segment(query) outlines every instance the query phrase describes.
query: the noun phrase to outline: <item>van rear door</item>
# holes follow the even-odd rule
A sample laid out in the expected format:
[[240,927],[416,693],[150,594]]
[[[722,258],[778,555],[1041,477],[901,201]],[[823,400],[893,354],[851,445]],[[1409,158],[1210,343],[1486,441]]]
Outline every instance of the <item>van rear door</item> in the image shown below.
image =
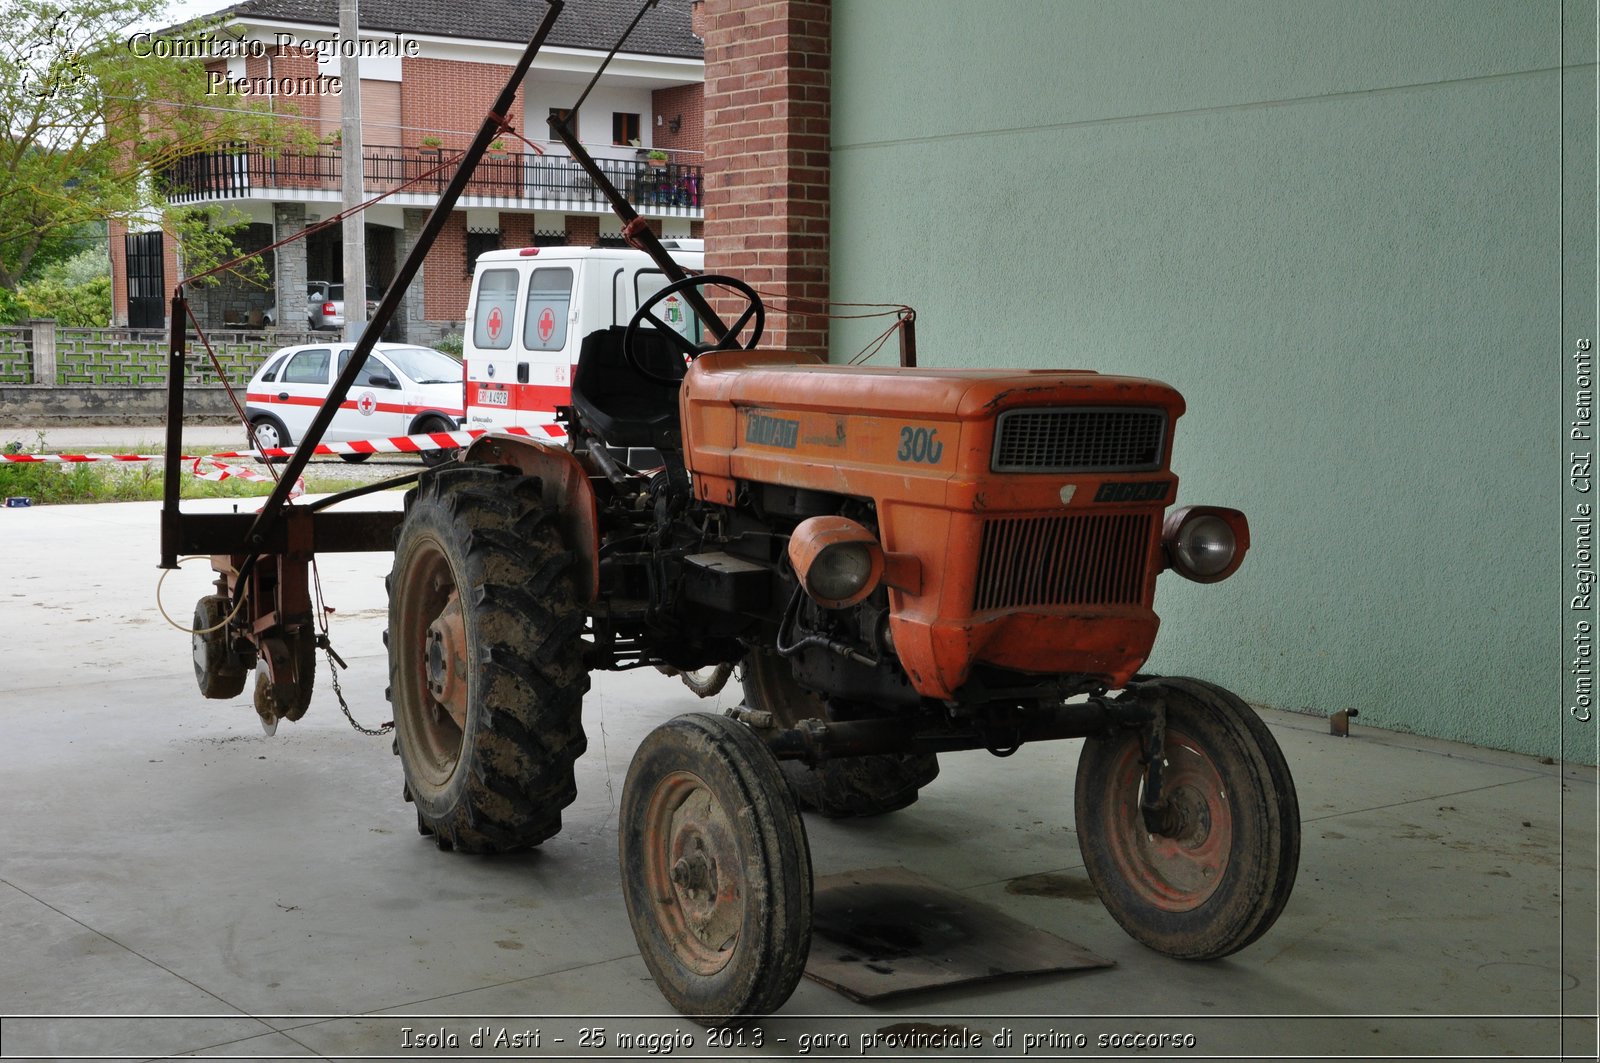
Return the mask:
[[530,274],[523,309],[519,338],[520,353],[525,372],[519,371],[516,405],[519,417],[526,423],[551,423],[555,407],[570,404],[571,361],[575,360],[580,337],[576,335],[574,297],[580,273],[587,264],[579,260],[570,260],[559,264],[535,265]]
[[467,353],[468,375],[467,394],[469,427],[506,427],[515,424],[512,386],[516,383],[518,359],[514,346],[516,314],[523,270],[513,263],[504,267],[480,268],[476,282],[470,314],[471,344]]

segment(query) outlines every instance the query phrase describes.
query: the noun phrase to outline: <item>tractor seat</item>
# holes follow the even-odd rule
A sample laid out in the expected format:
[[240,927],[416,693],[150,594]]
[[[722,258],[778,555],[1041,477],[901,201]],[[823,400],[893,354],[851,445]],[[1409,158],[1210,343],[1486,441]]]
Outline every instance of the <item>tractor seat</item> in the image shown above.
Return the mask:
[[[678,398],[678,388],[650,381],[631,367],[623,352],[624,327],[614,326],[588,334],[583,341],[571,388],[571,402],[584,424],[608,446],[623,448],[651,448],[676,451],[681,449]],[[650,329],[641,328],[636,335],[636,350],[643,362],[666,377],[681,372],[682,355]]]

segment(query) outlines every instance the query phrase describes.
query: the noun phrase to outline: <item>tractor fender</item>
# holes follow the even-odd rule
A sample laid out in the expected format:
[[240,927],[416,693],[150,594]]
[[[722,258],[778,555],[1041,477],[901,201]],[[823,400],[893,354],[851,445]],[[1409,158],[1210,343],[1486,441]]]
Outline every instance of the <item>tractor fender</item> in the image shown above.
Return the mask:
[[473,441],[463,452],[460,461],[513,466],[526,475],[539,477],[542,481],[545,507],[556,514],[563,541],[576,559],[575,583],[582,602],[593,602],[598,590],[598,530],[597,503],[587,472],[575,456],[563,447],[535,439],[491,433]]

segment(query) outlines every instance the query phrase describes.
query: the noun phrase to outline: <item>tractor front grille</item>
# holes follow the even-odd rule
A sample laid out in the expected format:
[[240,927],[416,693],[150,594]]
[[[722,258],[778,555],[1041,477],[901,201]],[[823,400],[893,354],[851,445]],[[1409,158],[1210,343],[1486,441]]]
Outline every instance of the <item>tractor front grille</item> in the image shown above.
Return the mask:
[[1161,409],[1090,408],[1014,409],[998,416],[992,468],[995,472],[1149,471],[1158,469],[1162,460],[1167,416]]
[[1142,603],[1155,514],[1139,514],[1109,514],[987,519],[983,524],[979,565],[974,601],[974,611],[1027,607],[1077,605],[1129,605]]

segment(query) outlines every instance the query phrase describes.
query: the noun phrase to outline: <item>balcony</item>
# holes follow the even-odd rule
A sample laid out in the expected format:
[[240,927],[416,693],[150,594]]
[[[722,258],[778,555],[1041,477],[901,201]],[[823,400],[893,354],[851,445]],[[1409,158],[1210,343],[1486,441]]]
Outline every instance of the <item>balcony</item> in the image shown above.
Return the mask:
[[[164,190],[172,203],[191,204],[243,199],[335,202],[340,196],[342,149],[328,145],[315,152],[270,154],[242,144],[234,148],[194,154],[181,159],[163,173]],[[481,159],[458,205],[553,210],[604,210],[609,204],[577,163],[562,155],[491,153]],[[674,161],[655,165],[643,159],[597,159],[599,168],[642,214],[702,218],[703,167]],[[394,193],[387,203],[429,207],[455,171],[452,163],[430,174],[450,153],[450,149],[369,145],[362,150],[365,194]]]

